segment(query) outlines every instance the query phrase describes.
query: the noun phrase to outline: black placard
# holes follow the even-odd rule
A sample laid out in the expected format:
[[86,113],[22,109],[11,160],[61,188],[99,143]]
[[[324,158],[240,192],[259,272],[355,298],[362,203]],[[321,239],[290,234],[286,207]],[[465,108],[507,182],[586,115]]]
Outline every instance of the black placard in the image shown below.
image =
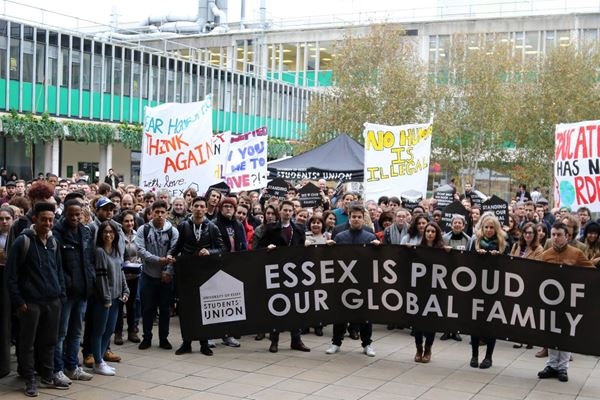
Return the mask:
[[266,187],[265,191],[263,195],[264,198],[276,197],[280,199],[285,199],[288,190],[290,186],[288,182],[281,178],[275,178],[268,183]]
[[467,222],[468,221],[469,213],[465,207],[463,206],[461,202],[457,200],[453,202],[444,208],[441,222],[440,227],[444,232],[448,232],[452,230],[451,221],[455,214],[459,214],[463,216]]
[[493,196],[481,204],[481,209],[482,213],[489,211],[494,213],[498,219],[501,225],[507,225],[508,221],[509,209],[509,204],[497,196],[493,194]]
[[454,196],[455,190],[452,186],[448,185],[443,185],[438,188],[434,193],[434,197],[437,201],[437,209],[443,209],[454,201]]
[[212,185],[207,189],[207,193],[212,189],[214,189],[218,191],[224,196],[228,196],[231,192],[231,188],[224,182],[219,182],[219,183]]
[[310,207],[315,207],[320,206],[322,202],[321,191],[319,187],[310,182],[298,190],[298,198],[303,208]]
[[189,340],[264,332],[276,329],[281,331],[322,324],[369,321],[376,323],[394,323],[424,331],[452,332],[457,331],[483,337],[492,337],[586,354],[600,355],[600,342],[596,339],[600,326],[600,290],[600,274],[592,268],[567,267],[514,257],[469,252],[395,246],[336,245],[332,246],[277,248],[271,251],[236,252],[219,256],[191,256],[178,258],[175,266],[178,279],[179,314],[183,338]]
[[423,198],[422,193],[412,190],[402,193],[400,199],[402,203],[402,207],[406,209],[412,213],[422,200]]

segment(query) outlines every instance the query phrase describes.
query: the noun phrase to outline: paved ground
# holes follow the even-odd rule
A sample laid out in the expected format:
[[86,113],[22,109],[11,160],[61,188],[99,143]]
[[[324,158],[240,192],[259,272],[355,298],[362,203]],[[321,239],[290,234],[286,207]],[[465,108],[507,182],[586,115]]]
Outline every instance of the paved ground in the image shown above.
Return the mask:
[[[414,341],[406,330],[387,331],[383,325],[374,328],[374,347],[378,355],[372,359],[362,354],[359,342],[345,338],[341,353],[330,356],[323,353],[330,343],[331,327],[325,328],[325,337],[316,337],[313,333],[303,336],[304,342],[313,349],[309,354],[289,350],[289,335],[281,334],[280,353],[271,354],[267,351],[269,342],[265,340],[258,342],[249,336],[242,338],[242,348],[234,349],[218,345],[212,358],[200,355],[198,342],[193,344],[195,353],[182,356],[154,347],[142,352],[132,343],[112,347],[124,360],[112,365],[117,368],[117,377],[95,376],[91,382],[74,383],[68,391],[41,389],[39,399],[66,398],[77,400],[103,400],[182,399],[191,400],[252,399],[263,400],[328,399],[401,400],[416,399],[441,400],[468,400],[528,399],[539,400],[600,399],[600,368],[596,357],[576,355],[569,371],[570,380],[567,384],[552,380],[539,381],[535,373],[543,367],[544,361],[533,357],[536,350],[512,349],[512,343],[498,342],[494,356],[494,366],[487,371],[469,368],[470,350],[467,337],[462,343],[435,340],[432,363],[426,365],[413,363]],[[23,383],[12,374],[0,380],[0,400],[23,399]],[[180,344],[177,320],[173,319],[171,341],[175,347]]]

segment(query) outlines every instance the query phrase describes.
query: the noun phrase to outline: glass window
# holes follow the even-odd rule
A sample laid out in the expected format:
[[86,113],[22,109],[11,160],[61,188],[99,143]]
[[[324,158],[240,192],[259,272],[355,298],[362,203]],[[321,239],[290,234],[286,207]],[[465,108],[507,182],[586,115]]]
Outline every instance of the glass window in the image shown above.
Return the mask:
[[533,61],[537,60],[539,52],[539,32],[525,32],[525,61]]
[[33,76],[33,53],[34,47],[33,42],[27,41],[22,41],[23,49],[23,82],[32,82]]
[[104,59],[104,69],[105,75],[103,85],[103,89],[105,93],[110,93],[111,89],[112,75],[112,57],[108,55],[110,54],[107,49],[106,55]]
[[158,78],[158,66],[154,65],[152,65],[149,70],[151,75],[150,77],[152,86],[151,89],[151,95],[152,99],[156,101],[158,98],[159,91]]
[[1,21],[0,22],[0,36],[8,37],[8,25],[7,21],[3,20]]
[[11,38],[20,39],[21,37],[21,25],[17,23],[12,22],[11,25]]
[[175,93],[175,102],[180,102],[184,101],[182,95],[183,97],[183,73],[181,69],[182,65],[178,61],[178,65],[176,81],[177,83]]
[[82,89],[86,90],[90,90],[91,64],[91,54],[87,52],[83,53],[83,69],[82,78],[83,80],[82,85]]
[[4,36],[0,36],[0,79],[6,79],[6,67],[7,47],[7,38]]
[[570,33],[568,30],[560,30],[562,31],[557,31],[557,35],[559,46],[563,47],[570,46],[571,42]]
[[61,56],[61,62],[62,60],[61,69],[61,81],[59,82],[60,86],[66,86],[68,85],[69,61],[69,52],[68,48],[64,48],[62,47],[60,48]]
[[43,83],[45,76],[45,44],[37,42],[36,47],[36,83]]
[[30,26],[24,25],[23,28],[23,39],[29,41],[33,41],[34,37],[34,28]]
[[555,40],[556,38],[555,31],[546,31],[545,34],[545,49],[546,53],[547,53],[556,46]]
[[19,61],[20,43],[20,39],[11,38],[10,41],[10,80],[19,80],[19,74],[20,68]]
[[583,32],[583,43],[587,45],[596,45],[598,40],[598,30],[596,29],[584,29]]
[[122,60],[117,58],[115,58],[114,63],[114,95],[118,95],[117,96],[121,95],[122,86],[121,83]]
[[71,89],[80,89],[80,81],[81,59],[81,55],[80,51],[72,51],[72,55],[71,76]]
[[124,67],[123,88],[123,96],[130,96],[131,82],[131,50],[125,48],[125,57],[123,63]]
[[[133,77],[132,79],[133,81],[132,85],[133,97],[139,97],[140,87],[140,81],[141,65],[137,62],[133,64]],[[145,97],[144,91],[145,91],[147,85],[145,83],[142,92],[142,97]]]
[[94,71],[93,69],[94,74],[93,91],[98,93],[102,92],[103,87],[102,70],[102,60],[101,55],[95,54],[94,59],[94,67],[93,65]]
[[49,51],[48,58],[48,78],[47,76],[48,85],[57,86],[58,82],[58,50],[57,46],[49,46],[48,51]]

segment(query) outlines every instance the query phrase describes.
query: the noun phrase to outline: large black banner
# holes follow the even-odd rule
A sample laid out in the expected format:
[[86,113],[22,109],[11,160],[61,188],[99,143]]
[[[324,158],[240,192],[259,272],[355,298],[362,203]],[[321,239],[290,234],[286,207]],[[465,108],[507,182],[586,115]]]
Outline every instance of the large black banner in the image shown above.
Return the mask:
[[587,354],[600,355],[600,344],[597,340],[600,329],[600,274],[594,269],[557,265],[506,256],[480,255],[475,253],[390,246],[334,246],[284,248],[206,257],[180,257],[175,265],[180,303],[181,330],[185,339],[220,337],[224,334],[250,334],[269,331],[275,328],[282,330],[349,321],[356,322],[395,323],[428,331],[455,331],[572,351]]

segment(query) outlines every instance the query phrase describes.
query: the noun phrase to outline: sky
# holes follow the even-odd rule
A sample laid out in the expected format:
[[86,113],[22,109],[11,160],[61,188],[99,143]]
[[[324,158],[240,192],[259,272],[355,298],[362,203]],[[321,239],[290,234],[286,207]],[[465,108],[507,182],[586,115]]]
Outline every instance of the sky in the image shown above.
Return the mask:
[[[345,21],[361,19],[365,20],[373,16],[390,19],[394,16],[412,17],[417,18],[438,17],[452,13],[457,14],[471,12],[481,13],[512,12],[550,13],[567,11],[600,10],[599,0],[421,0],[417,2],[410,0],[266,0],[267,10],[267,18],[276,22],[283,20],[301,20],[316,22],[326,19],[334,21]],[[169,2],[162,0],[115,0],[93,1],[69,0],[5,0],[0,3],[0,14],[21,18],[29,21],[68,28],[82,29],[91,25],[109,24],[114,11],[118,13],[119,23],[133,23],[142,20],[151,15],[179,14],[196,15],[197,0],[173,0]],[[258,20],[259,0],[246,0],[246,20]],[[241,0],[229,0],[228,20],[240,21]]]

